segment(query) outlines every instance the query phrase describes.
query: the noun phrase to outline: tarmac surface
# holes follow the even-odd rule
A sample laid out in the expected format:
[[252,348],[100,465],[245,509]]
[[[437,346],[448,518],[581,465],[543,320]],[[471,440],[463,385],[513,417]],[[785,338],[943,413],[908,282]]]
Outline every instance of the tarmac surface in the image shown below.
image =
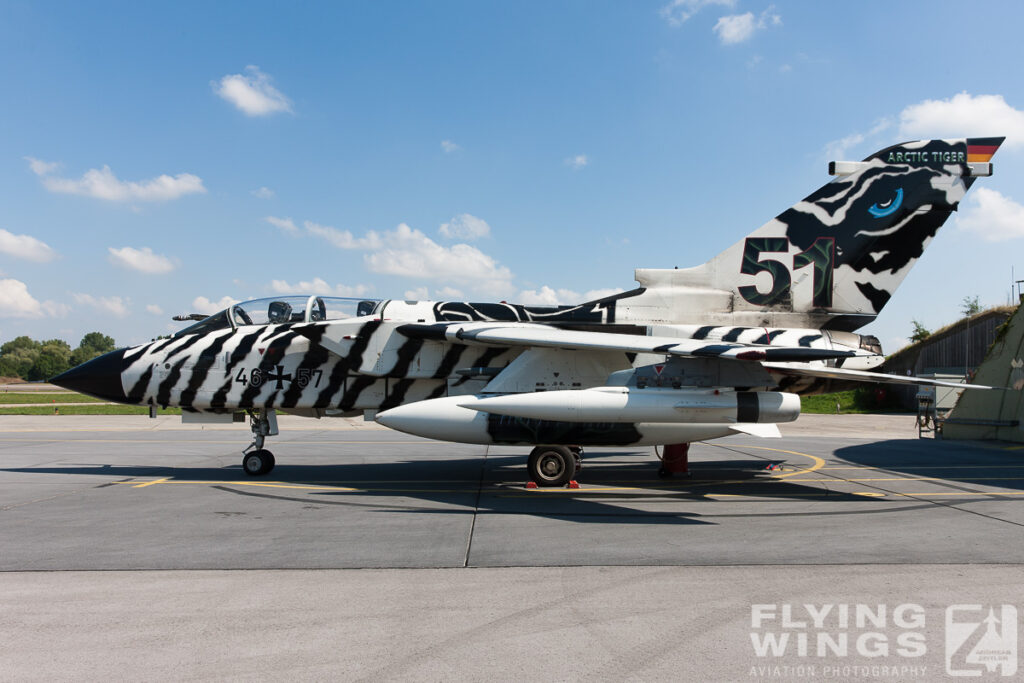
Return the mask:
[[[659,480],[651,448],[587,448],[579,489],[525,490],[525,448],[485,447],[426,441],[355,421],[281,418],[281,435],[267,440],[279,464],[268,477],[252,479],[240,472],[241,449],[250,441],[245,424],[199,429],[174,417],[88,416],[0,417],[0,640],[0,679],[136,677],[180,679],[351,678],[372,680],[673,679],[689,676],[712,680],[870,680],[894,676],[876,667],[905,667],[899,678],[945,678],[943,611],[957,603],[1021,605],[1024,540],[1024,447],[1001,443],[918,440],[912,416],[897,416],[803,416],[774,440],[739,436],[692,446],[690,476]],[[880,628],[894,646],[884,657],[857,651],[820,657],[787,653],[759,657],[751,641],[754,604],[887,605],[891,617]],[[928,651],[914,658],[893,652],[899,630],[891,611],[904,602],[922,606]]]

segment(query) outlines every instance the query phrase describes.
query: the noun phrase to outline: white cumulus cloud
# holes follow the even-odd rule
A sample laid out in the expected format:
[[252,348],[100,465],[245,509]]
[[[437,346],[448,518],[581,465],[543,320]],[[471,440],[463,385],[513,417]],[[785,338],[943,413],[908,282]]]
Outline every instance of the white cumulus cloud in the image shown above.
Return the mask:
[[138,249],[126,246],[119,249],[112,247],[108,248],[111,263],[123,267],[145,273],[154,274],[164,274],[175,270],[175,264],[167,257],[154,253],[150,247],[144,247]]
[[859,132],[848,135],[840,139],[831,141],[825,145],[825,156],[830,161],[845,160],[849,151],[856,148],[867,140],[872,139],[891,127],[893,123],[892,118],[881,118],[868,132]]
[[490,227],[484,220],[466,213],[453,217],[449,222],[441,224],[438,231],[445,237],[472,240],[490,235]]
[[453,141],[445,139],[441,141],[441,146],[442,150],[446,153],[452,153],[461,149],[461,147]]
[[0,317],[25,318],[35,318],[42,317],[45,313],[43,305],[29,293],[27,286],[24,282],[10,278],[2,278],[0,282]]
[[304,221],[304,227],[309,234],[323,238],[329,243],[338,248],[345,249],[375,249],[382,246],[381,237],[374,231],[368,231],[363,238],[355,238],[349,230],[341,230],[328,226],[321,225],[310,221]]
[[371,291],[371,287],[362,284],[350,285],[339,284],[331,286],[322,278],[316,277],[309,281],[302,281],[294,283],[289,283],[284,280],[273,280],[270,286],[271,290],[278,294],[300,294],[309,295],[316,294],[326,296],[351,297],[363,297]]
[[0,252],[22,259],[37,262],[47,262],[56,258],[57,254],[49,245],[29,235],[17,235],[0,228]]
[[737,44],[749,40],[756,31],[764,29],[770,26],[778,26],[782,23],[780,15],[776,14],[773,6],[769,6],[757,18],[751,11],[738,15],[732,15],[720,17],[713,28],[723,46]]
[[424,301],[429,300],[429,294],[427,286],[422,286],[417,288],[405,291],[404,298],[407,301]]
[[1006,102],[1002,95],[979,95],[973,96],[966,92],[961,92],[948,99],[938,100],[928,100],[906,107],[899,115],[900,124],[899,129],[902,136],[913,139],[1006,136],[1006,146],[1024,146],[1024,110],[1014,108]]
[[714,5],[730,7],[735,6],[736,0],[673,0],[659,9],[661,15],[671,26],[676,27],[681,26],[701,9],[706,6]]
[[25,156],[24,159],[29,162],[30,169],[37,175],[41,176],[50,174],[58,168],[60,164],[57,162],[46,162],[29,156]]
[[438,299],[445,300],[460,300],[464,298],[464,294],[461,290],[449,286],[445,286],[435,291],[435,294]]
[[108,166],[104,165],[101,169],[90,169],[79,179],[63,178],[51,175],[52,168],[43,168],[43,174],[36,169],[37,160],[30,160],[30,165],[42,178],[43,185],[51,192],[86,196],[111,201],[163,201],[172,200],[190,194],[205,193],[206,189],[198,176],[188,173],[184,173],[173,176],[164,174],[151,179],[138,182],[119,180]]
[[290,100],[272,85],[270,77],[253,64],[245,68],[245,74],[236,74],[226,75],[218,81],[211,84],[216,94],[232,104],[247,116],[264,116],[279,112],[292,112]]
[[164,313],[163,309],[159,305],[153,304],[147,304],[145,307],[146,311],[154,315],[163,315]]
[[969,193],[956,218],[956,222],[958,227],[976,234],[986,241],[997,242],[1024,237],[1024,206],[997,191],[983,187],[976,187]]
[[83,293],[72,293],[72,297],[76,303],[89,306],[101,311],[120,317],[126,317],[130,312],[128,308],[130,300],[119,296],[103,297],[97,297]]
[[263,219],[272,225],[289,234],[297,235],[299,230],[291,218],[281,218],[273,216],[267,216]]
[[582,294],[570,289],[555,289],[545,285],[536,290],[521,290],[516,298],[517,303],[528,305],[560,305],[577,304],[602,298],[622,291],[618,289],[598,289],[590,290]]
[[441,246],[422,233],[402,223],[395,230],[386,232],[383,237],[383,247],[363,257],[367,266],[373,272],[449,282],[460,284],[472,284],[481,290],[494,293],[503,293],[511,290],[512,272],[507,268],[500,265],[491,257],[472,246],[460,243],[447,247]]
[[203,296],[196,297],[192,302],[192,308],[194,312],[210,315],[218,312],[238,302],[238,300],[226,295],[220,299],[215,301]]
[[258,198],[265,199],[273,198],[275,196],[275,192],[271,189],[262,185],[261,187],[251,191],[252,195]]
[[565,159],[564,161],[565,165],[569,166],[574,170],[579,170],[587,166],[589,162],[588,156],[585,154],[579,154]]

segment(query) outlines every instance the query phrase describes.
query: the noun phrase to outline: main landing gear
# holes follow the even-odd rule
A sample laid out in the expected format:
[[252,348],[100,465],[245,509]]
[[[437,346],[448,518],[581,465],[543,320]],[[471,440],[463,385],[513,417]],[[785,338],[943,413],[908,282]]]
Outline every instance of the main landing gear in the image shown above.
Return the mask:
[[250,427],[254,437],[253,443],[243,451],[242,468],[248,476],[263,476],[272,471],[275,465],[275,458],[271,452],[263,448],[265,437],[279,434],[275,410],[260,409],[256,411],[250,411]]
[[540,487],[555,487],[568,485],[582,468],[582,448],[575,446],[538,446],[531,451],[528,460],[528,471],[530,480]]

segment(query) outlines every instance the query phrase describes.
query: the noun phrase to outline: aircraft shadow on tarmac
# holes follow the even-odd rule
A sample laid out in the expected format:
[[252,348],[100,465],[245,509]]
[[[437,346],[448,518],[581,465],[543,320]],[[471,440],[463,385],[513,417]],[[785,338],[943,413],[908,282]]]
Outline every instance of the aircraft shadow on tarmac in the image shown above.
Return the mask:
[[238,495],[309,504],[328,504],[386,513],[527,515],[590,523],[635,524],[714,524],[709,514],[725,511],[711,508],[694,511],[693,503],[731,501],[754,502],[817,501],[857,503],[856,509],[801,511],[765,509],[764,505],[731,507],[729,517],[799,516],[883,511],[874,499],[779,478],[764,469],[768,461],[745,459],[717,460],[691,463],[691,475],[662,479],[656,475],[657,461],[634,452],[599,451],[585,455],[581,490],[559,489],[527,490],[523,455],[507,455],[440,457],[385,462],[315,465],[281,463],[267,478],[247,478],[238,466],[212,468],[72,463],[50,467],[0,468],[2,472],[99,476],[123,482],[169,478],[175,482],[195,482]]
[[904,474],[910,477],[936,478],[946,481],[1011,489],[1024,489],[1024,452],[1004,449],[1008,445],[999,442],[983,445],[973,442],[946,441],[930,439],[895,439],[854,445],[837,449],[834,456],[855,465]]

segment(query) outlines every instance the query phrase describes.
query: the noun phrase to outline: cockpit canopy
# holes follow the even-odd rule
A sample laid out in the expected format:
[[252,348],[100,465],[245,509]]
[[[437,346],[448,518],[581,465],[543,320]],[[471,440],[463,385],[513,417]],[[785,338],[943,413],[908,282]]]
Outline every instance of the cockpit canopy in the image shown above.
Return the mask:
[[237,303],[178,332],[174,336],[202,333],[230,327],[234,329],[244,326],[337,320],[369,316],[375,314],[383,300],[314,296],[286,296],[266,298]]

